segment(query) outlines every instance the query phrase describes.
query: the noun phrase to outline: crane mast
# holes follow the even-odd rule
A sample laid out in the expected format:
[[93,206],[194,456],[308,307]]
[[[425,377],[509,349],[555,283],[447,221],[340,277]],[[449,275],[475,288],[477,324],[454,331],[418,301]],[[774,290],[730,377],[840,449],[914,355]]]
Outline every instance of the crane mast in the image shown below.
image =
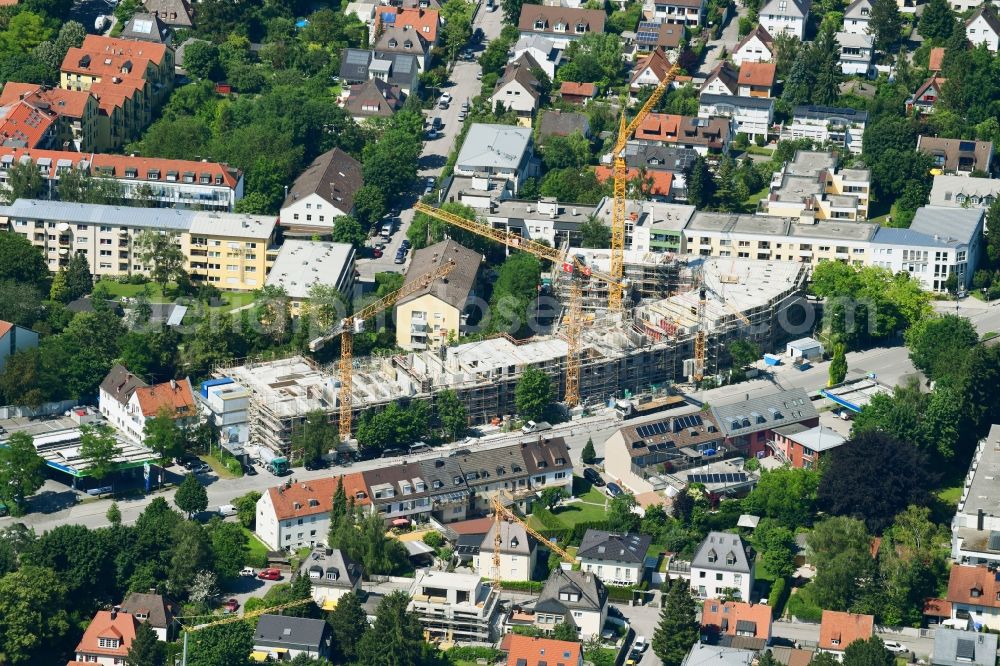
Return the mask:
[[528,534],[554,552],[564,561],[572,564],[576,561],[573,556],[537,531],[532,528],[512,511],[503,505],[501,498],[502,491],[498,491],[491,499],[494,516],[495,533],[492,558],[492,582],[494,589],[499,590],[502,584],[500,575],[501,565],[501,552],[502,540],[500,532],[503,521],[508,520],[516,523],[523,527]]

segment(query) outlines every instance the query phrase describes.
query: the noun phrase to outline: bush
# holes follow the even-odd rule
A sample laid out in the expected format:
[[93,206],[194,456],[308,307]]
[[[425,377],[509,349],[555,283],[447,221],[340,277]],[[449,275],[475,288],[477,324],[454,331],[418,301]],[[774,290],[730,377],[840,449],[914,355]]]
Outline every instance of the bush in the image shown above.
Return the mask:
[[772,617],[777,619],[782,616],[784,607],[788,600],[790,589],[786,578],[778,578],[772,585],[768,598],[768,604],[772,610]]
[[461,661],[474,662],[478,659],[485,659],[489,664],[500,660],[503,655],[501,651],[495,648],[487,647],[457,646],[448,650],[448,656],[455,661]]
[[544,583],[539,581],[501,581],[501,588],[506,591],[516,591],[540,593],[543,587]]
[[635,586],[618,586],[609,584],[605,586],[608,594],[608,599],[612,601],[627,602],[632,600],[633,596],[633,591],[637,589]]
[[442,535],[437,532],[432,531],[425,534],[422,539],[424,543],[436,549],[442,546],[445,540]]
[[566,525],[560,520],[550,511],[544,507],[536,505],[533,514],[544,527],[556,530],[562,530],[566,529]]
[[812,622],[819,622],[822,617],[822,609],[813,601],[810,586],[806,585],[795,594],[790,596],[788,600],[788,613],[801,621]]
[[592,521],[588,522],[582,522],[575,525],[572,531],[570,538],[571,543],[580,543],[588,529],[593,529],[610,531],[610,526],[608,521]]

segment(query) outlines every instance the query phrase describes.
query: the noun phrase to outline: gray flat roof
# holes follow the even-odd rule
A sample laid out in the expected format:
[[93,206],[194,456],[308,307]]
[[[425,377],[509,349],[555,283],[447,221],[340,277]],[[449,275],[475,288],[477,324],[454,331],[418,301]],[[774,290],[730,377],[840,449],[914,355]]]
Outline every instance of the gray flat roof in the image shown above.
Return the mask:
[[965,243],[970,242],[976,234],[980,232],[985,210],[981,208],[962,208],[931,206],[924,206],[917,210],[909,228],[913,231],[943,238],[953,239]]
[[476,123],[472,125],[461,148],[456,164],[460,166],[504,168],[514,169],[518,167],[531,140],[532,129],[506,125]]
[[1000,192],[1000,179],[974,178],[958,175],[939,175],[934,177],[930,197],[930,206],[940,206],[960,207],[964,204],[956,199],[961,195],[967,197],[976,196],[981,198],[987,196],[997,197]]
[[201,233],[208,235],[245,238],[249,237],[267,240],[272,234],[277,221],[276,216],[251,215],[200,211],[195,214],[189,229],[192,234]]
[[833,153],[817,151],[798,150],[795,153],[792,160],[787,163],[785,170],[786,174],[792,176],[815,176],[819,174],[821,170],[832,170],[836,168],[837,162],[837,158]]
[[144,208],[30,199],[18,199],[9,206],[0,206],[0,216],[25,219],[48,220],[78,224],[101,225],[181,231],[189,230],[193,220],[200,214],[196,211],[165,208]]
[[959,512],[971,516],[976,516],[980,508],[987,516],[1000,516],[1000,488],[996,480],[1000,475],[1000,425],[993,424],[989,431],[970,484],[964,500],[959,505]]
[[349,244],[320,241],[286,239],[267,277],[266,285],[282,287],[291,298],[306,298],[313,284],[319,284],[336,287],[342,283],[345,271],[350,270],[353,262],[354,248]]
[[753,109],[766,109],[773,108],[776,99],[771,98],[723,95],[708,93],[703,93],[699,99],[700,105],[733,105],[731,106]]
[[796,218],[696,211],[684,230],[697,231],[710,231],[740,235],[763,236],[787,236],[805,240],[818,239],[853,241],[868,241],[873,235],[878,225],[860,222],[844,222],[832,220],[822,220],[811,224],[801,222]]

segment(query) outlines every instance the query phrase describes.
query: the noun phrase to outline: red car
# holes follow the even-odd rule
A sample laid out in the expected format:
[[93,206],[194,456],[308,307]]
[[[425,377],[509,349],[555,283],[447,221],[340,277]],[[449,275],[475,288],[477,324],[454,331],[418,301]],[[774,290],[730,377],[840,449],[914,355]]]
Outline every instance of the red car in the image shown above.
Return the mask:
[[383,256],[383,250],[379,248],[375,247],[377,248],[374,248],[373,253],[374,258],[379,258]]
[[231,598],[225,602],[224,606],[225,612],[230,613],[235,613],[239,609],[240,605],[237,599]]
[[281,580],[282,576],[281,572],[275,568],[269,568],[259,571],[258,578],[265,580]]

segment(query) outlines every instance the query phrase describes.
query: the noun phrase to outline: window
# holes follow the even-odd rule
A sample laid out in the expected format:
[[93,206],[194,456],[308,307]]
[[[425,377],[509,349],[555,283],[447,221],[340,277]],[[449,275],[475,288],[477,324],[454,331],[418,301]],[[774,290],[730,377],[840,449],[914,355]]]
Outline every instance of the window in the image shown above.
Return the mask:
[[104,648],[109,648],[114,649],[119,647],[120,640],[113,638],[109,638],[99,637],[99,647]]

